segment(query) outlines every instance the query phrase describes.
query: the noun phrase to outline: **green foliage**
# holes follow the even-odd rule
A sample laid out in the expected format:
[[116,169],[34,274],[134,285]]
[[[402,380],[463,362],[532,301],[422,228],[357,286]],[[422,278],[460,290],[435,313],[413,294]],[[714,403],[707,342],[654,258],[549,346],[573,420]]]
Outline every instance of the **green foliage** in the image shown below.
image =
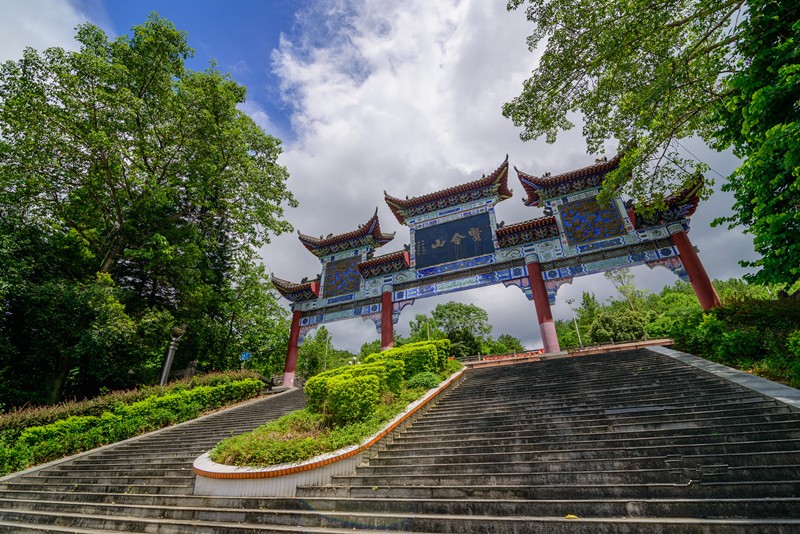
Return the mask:
[[219,443],[212,449],[210,456],[213,461],[230,465],[260,467],[307,460],[324,453],[329,453],[348,446],[359,444],[367,437],[375,433],[391,419],[406,409],[407,405],[423,395],[425,390],[403,389],[398,395],[392,396],[384,395],[376,408],[373,416],[364,421],[331,428],[326,424],[323,415],[305,410],[296,411],[260,427],[249,433],[229,438]]
[[0,415],[0,432],[15,440],[24,429],[35,426],[41,426],[71,417],[82,416],[99,416],[106,412],[114,412],[122,406],[132,404],[150,397],[164,395],[201,386],[214,387],[247,379],[258,379],[256,374],[246,371],[223,373],[212,373],[194,376],[190,379],[173,382],[165,386],[153,386],[135,390],[117,391],[98,397],[78,402],[72,401],[50,406],[32,407],[16,410]]
[[[212,460],[220,463],[234,465],[247,465],[255,467],[263,467],[271,465],[301,461],[323,453],[325,448],[324,419],[322,415],[305,410],[298,410],[282,417],[275,421],[268,423],[249,433],[227,439],[217,444],[210,453]],[[281,439],[285,436],[292,436],[288,439]]]
[[[527,43],[532,50],[543,43],[544,50],[531,78],[524,83],[522,93],[504,106],[503,114],[524,129],[520,136],[526,141],[543,136],[552,143],[558,133],[572,128],[571,114],[579,111],[584,121],[583,131],[590,153],[601,151],[606,140],[616,140],[627,150],[618,170],[607,175],[604,187],[607,192],[615,192],[628,182],[628,193],[641,200],[661,200],[673,188],[684,181],[691,164],[680,157],[673,141],[697,134],[707,137],[710,133],[709,117],[714,103],[722,98],[719,81],[729,70],[737,28],[731,19],[743,12],[743,1],[701,0],[669,0],[654,7],[651,3],[610,1],[600,4],[587,0],[509,0],[509,9],[527,4],[526,17],[536,25]],[[693,166],[701,171],[707,167],[696,161]]]
[[484,310],[473,304],[466,304],[454,302],[448,302],[448,303],[437,305],[431,314],[435,323],[448,337],[455,332],[467,332],[477,339],[481,339],[490,334],[492,328],[488,321],[488,313]]
[[685,323],[673,329],[676,348],[728,365],[753,372],[771,379],[782,381],[794,386],[800,385],[800,358],[796,356],[797,331],[800,327],[800,303],[795,299],[762,300],[746,297],[725,302],[721,307],[715,308],[704,314],[696,312],[686,317]]
[[408,344],[379,353],[378,358],[383,359],[397,359],[404,362],[404,377],[407,379],[420,372],[439,372],[444,366],[445,362],[449,355],[451,350],[450,341],[446,339],[441,340],[433,340],[429,342],[420,342]]
[[519,339],[509,334],[502,334],[495,340],[488,339],[482,348],[482,354],[503,354],[524,352],[524,348]]
[[429,372],[423,372],[413,375],[407,382],[407,388],[419,388],[430,389],[436,387],[441,383],[441,379],[439,375]]
[[410,330],[410,334],[407,342],[418,342],[445,338],[447,334],[439,326],[435,318],[429,317],[424,314],[417,314],[413,320],[409,321]]
[[740,58],[733,75],[725,82],[726,96],[715,108],[717,114],[714,118],[719,124],[717,149],[731,147],[743,163],[721,188],[734,193],[735,199],[731,215],[718,219],[714,223],[730,222],[730,227],[741,225],[754,236],[754,248],[762,257],[756,261],[741,263],[761,269],[751,278],[760,282],[775,282],[792,284],[800,279],[800,211],[797,206],[800,193],[800,109],[797,102],[800,91],[800,9],[796,3],[773,0],[747,0],[748,16],[741,25],[741,36],[737,44]]
[[287,171],[277,163],[281,141],[265,134],[238,106],[245,100],[245,89],[212,66],[204,72],[189,72],[183,62],[192,55],[184,33],[154,14],[129,34],[111,40],[97,27],[87,24],[77,29],[78,52],[52,48],[41,54],[29,48],[21,59],[0,65],[0,332],[0,403],[13,406],[92,396],[103,388],[119,389],[156,380],[174,325],[188,325],[174,364],[177,369],[194,359],[202,370],[235,368],[242,349],[256,354],[261,370],[276,368],[288,340],[285,316],[254,252],[272,235],[291,229],[283,219],[283,205],[295,203],[285,186]]
[[300,375],[304,377],[309,378],[323,371],[347,365],[354,355],[348,351],[337,349],[332,345],[332,338],[328,330],[322,325],[316,332],[314,336],[308,336],[299,348],[297,369]]
[[350,423],[363,421],[374,415],[375,409],[382,392],[379,378],[374,375],[366,375],[350,377],[334,377],[329,381],[328,388],[326,422],[332,426],[344,425]]
[[69,416],[44,425],[26,427],[16,436],[12,429],[6,429],[1,432],[4,446],[0,448],[0,474],[4,474],[118,441],[149,431],[197,417],[202,411],[216,408],[257,396],[263,389],[263,382],[252,378],[246,378],[241,380],[220,382],[216,385],[199,385],[187,389],[175,388],[161,395],[156,395],[128,404],[118,404],[112,410],[103,412],[99,415]]
[[537,0],[509,0],[510,10],[527,4],[527,18],[536,24],[528,42],[531,50],[544,43],[544,51],[531,78],[524,83],[522,93],[504,106],[503,114],[523,129],[524,141],[543,136],[552,143],[559,132],[573,128],[570,115],[579,111],[584,123],[583,131],[590,152],[602,151],[605,141],[617,140],[624,153],[620,166],[604,178],[604,195],[624,191],[652,209],[663,203],[664,198],[708,169],[706,163],[681,158],[679,140],[697,135],[720,150],[730,147],[743,162],[722,187],[736,196],[731,215],[715,221],[739,225],[754,236],[754,247],[762,258],[742,264],[761,268],[753,277],[754,281],[792,284],[800,280],[800,216],[798,208],[800,165],[800,107],[796,104],[800,85],[800,9],[795,2],[776,0],[669,0],[656,5],[643,1]]
[[596,343],[615,342],[635,340],[644,338],[646,334],[645,321],[644,317],[638,312],[628,309],[623,309],[616,311],[606,311],[600,312],[591,326],[590,331],[591,340]]

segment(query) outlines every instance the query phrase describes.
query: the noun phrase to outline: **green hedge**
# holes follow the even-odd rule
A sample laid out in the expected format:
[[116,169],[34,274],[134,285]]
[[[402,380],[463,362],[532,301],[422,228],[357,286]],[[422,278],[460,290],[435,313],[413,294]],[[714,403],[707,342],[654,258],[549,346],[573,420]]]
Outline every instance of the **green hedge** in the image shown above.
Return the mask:
[[[420,342],[406,345],[370,355],[365,358],[365,362],[378,362],[392,360],[401,360],[404,364],[404,378],[407,379],[421,372],[431,372],[435,373],[441,371],[444,367],[449,353],[442,346],[441,350],[437,345],[442,345],[444,344],[433,342]],[[442,340],[447,342],[449,346],[449,340]]]
[[168,394],[152,397],[127,405],[120,404],[112,411],[105,412],[98,416],[71,416],[46,425],[29,427],[23,430],[17,439],[12,439],[7,431],[0,439],[0,474],[5,474],[112,443],[146,432],[197,417],[201,412],[257,396],[263,389],[263,382],[252,378],[232,382],[227,381],[215,386],[197,386],[190,389],[177,389]]
[[258,380],[258,375],[250,370],[224,373],[212,373],[200,375],[187,379],[173,382],[166,386],[150,386],[135,390],[117,391],[98,397],[81,401],[72,401],[50,406],[30,407],[0,415],[0,435],[13,440],[17,438],[25,428],[45,425],[74,416],[99,416],[106,412],[113,412],[121,406],[135,403],[154,396],[160,396],[200,386],[216,386],[249,378]]
[[375,375],[366,375],[349,377],[340,376],[331,378],[328,382],[328,391],[326,421],[330,426],[339,426],[357,422],[364,421],[373,416],[382,392],[380,379]]
[[366,420],[373,412],[382,394],[389,392],[396,394],[401,391],[404,380],[422,372],[439,373],[447,369],[450,343],[447,339],[427,342],[414,343],[367,356],[364,363],[325,371],[309,379],[305,387],[308,410],[313,413],[323,414],[327,424],[334,425]]

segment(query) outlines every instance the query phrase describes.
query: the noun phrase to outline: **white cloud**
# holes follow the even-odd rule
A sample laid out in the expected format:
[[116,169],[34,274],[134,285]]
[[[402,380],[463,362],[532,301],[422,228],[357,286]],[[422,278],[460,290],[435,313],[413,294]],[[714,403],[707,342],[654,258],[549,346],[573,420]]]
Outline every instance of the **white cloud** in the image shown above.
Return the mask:
[[2,3],[3,13],[0,21],[0,61],[20,59],[26,47],[31,47],[40,51],[55,46],[73,50],[78,46],[74,38],[75,26],[86,21],[86,17],[73,3],[62,0],[11,0]]
[[[378,204],[384,231],[397,231],[397,239],[385,248],[394,251],[407,242],[408,230],[397,223],[383,201],[383,189],[396,196],[424,194],[476,178],[495,169],[508,153],[512,164],[533,174],[563,172],[592,163],[578,128],[561,136],[554,146],[541,141],[521,143],[518,130],[500,114],[501,105],[519,93],[537,58],[525,46],[530,27],[522,12],[507,13],[502,3],[473,0],[414,1],[398,3],[367,0],[332,4],[310,12],[303,36],[291,43],[285,38],[273,57],[275,71],[282,80],[284,93],[295,109],[292,119],[297,137],[282,159],[293,175],[289,183],[302,205],[288,214],[290,219],[302,232],[314,235],[349,231],[367,219]],[[489,311],[495,335],[509,331],[530,346],[541,344],[533,306],[517,289],[498,286],[419,301],[404,312],[397,330],[406,333],[408,320],[450,299],[473,302]],[[749,247],[747,237],[707,226],[727,202],[717,195],[699,211],[691,234],[712,277],[739,276],[734,251]],[[320,272],[317,260],[292,236],[282,236],[264,251],[276,275],[295,279]],[[570,318],[570,310],[562,301],[592,290],[602,301],[615,293],[602,275],[581,278],[562,288],[554,312],[557,318]],[[356,351],[361,343],[378,335],[370,323],[353,320],[331,326],[337,345]],[[533,218],[541,214],[521,204],[522,189],[513,175],[510,182],[517,196],[498,205],[497,217],[511,223]],[[638,283],[655,291],[676,279],[667,270],[635,269]]]

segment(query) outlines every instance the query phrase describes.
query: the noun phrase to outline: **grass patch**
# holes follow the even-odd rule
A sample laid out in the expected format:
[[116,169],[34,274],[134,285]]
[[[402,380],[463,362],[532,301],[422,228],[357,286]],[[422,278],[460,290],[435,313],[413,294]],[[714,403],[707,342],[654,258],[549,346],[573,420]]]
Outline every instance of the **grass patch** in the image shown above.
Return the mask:
[[365,420],[337,427],[326,426],[324,414],[312,413],[305,409],[293,412],[248,433],[226,439],[215,446],[210,453],[211,460],[221,464],[261,468],[280,464],[301,462],[322,454],[336,451],[342,448],[357,444],[369,436],[376,433],[394,417],[403,412],[410,403],[420,398],[427,392],[427,388],[402,388],[399,394],[385,393],[372,416]]

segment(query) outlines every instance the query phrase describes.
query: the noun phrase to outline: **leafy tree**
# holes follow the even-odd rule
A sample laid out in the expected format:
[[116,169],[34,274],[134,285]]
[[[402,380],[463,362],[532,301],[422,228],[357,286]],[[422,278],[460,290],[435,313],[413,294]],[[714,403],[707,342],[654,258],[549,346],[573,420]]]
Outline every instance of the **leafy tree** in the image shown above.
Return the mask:
[[484,354],[504,354],[525,352],[525,349],[519,339],[509,334],[501,334],[496,340],[489,338],[484,343],[481,352]]
[[299,348],[298,362],[297,367],[299,374],[306,378],[309,378],[325,370],[343,366],[347,364],[355,355],[345,350],[337,349],[333,346],[331,333],[324,326],[320,326],[316,331],[314,335],[306,337],[303,343]]
[[431,314],[436,324],[449,338],[453,332],[460,331],[464,331],[468,332],[477,339],[481,339],[490,334],[492,327],[488,322],[488,313],[481,308],[473,304],[466,304],[454,302],[450,302],[443,304],[438,304]]
[[377,339],[372,341],[363,343],[361,347],[359,352],[361,357],[363,358],[371,354],[377,353],[381,351],[381,339]]
[[593,293],[583,292],[580,307],[577,311],[577,317],[578,315],[580,325],[591,325],[602,307]]
[[331,350],[331,337],[330,333],[325,326],[320,326],[316,331],[314,336],[307,336],[299,348],[298,355],[297,369],[300,375],[306,378],[309,378],[326,369],[328,363],[327,358]]
[[447,337],[451,342],[451,355],[456,358],[465,358],[483,353],[483,343],[469,329],[458,329],[450,332]]
[[600,343],[612,341],[616,342],[643,339],[646,335],[646,326],[644,317],[639,313],[633,310],[628,309],[624,309],[616,312],[606,311],[601,312],[592,324],[590,331],[590,335],[593,342]]
[[754,262],[742,262],[744,266],[760,267],[752,279],[762,282],[779,282],[792,284],[800,279],[800,161],[800,24],[800,7],[797,3],[771,0],[748,0],[748,17],[742,25],[741,37],[737,45],[741,55],[737,70],[725,83],[728,93],[721,104],[716,107],[721,127],[716,134],[719,148],[733,147],[734,153],[744,161],[721,189],[733,192],[736,200],[732,208],[732,215],[718,219],[717,223],[729,222],[731,227],[741,225],[754,236],[754,248],[762,257]]
[[411,342],[415,342],[433,339],[441,339],[446,337],[446,334],[440,329],[436,320],[424,314],[417,314],[414,319],[409,322],[410,330],[408,341]]
[[720,149],[731,145],[744,162],[723,187],[736,195],[733,214],[718,221],[744,226],[753,236],[756,250],[763,258],[746,264],[760,268],[756,280],[793,283],[800,279],[800,230],[797,181],[800,173],[797,94],[798,44],[800,9],[796,3],[777,0],[667,0],[661,3],[577,0],[509,0],[509,10],[527,4],[526,17],[536,25],[527,42],[532,50],[545,43],[539,64],[519,95],[503,106],[503,114],[523,129],[521,136],[524,140],[542,137],[553,143],[559,131],[573,128],[573,113],[581,113],[589,152],[601,152],[606,141],[617,140],[624,154],[618,168],[606,176],[603,195],[624,192],[655,209],[667,194],[698,178],[708,165],[680,157],[679,139],[698,136]]
[[[600,152],[606,140],[616,139],[626,151],[618,170],[607,175],[606,189],[614,192],[630,180],[628,191],[639,199],[660,198],[689,174],[686,161],[679,157],[674,141],[697,134],[707,137],[714,131],[709,119],[715,103],[724,97],[719,80],[729,72],[739,32],[734,20],[744,9],[744,0],[669,0],[660,3],[611,1],[600,3],[583,0],[509,0],[510,10],[527,3],[526,17],[536,25],[527,42],[532,50],[545,43],[538,67],[524,84],[522,94],[503,106],[503,114],[524,128],[521,137],[526,140],[545,136],[548,142],[553,142],[558,132],[573,128],[570,113],[580,112],[584,120],[583,132],[590,152]],[[695,164],[695,169],[704,170],[705,165]]]
[[[267,333],[285,317],[265,282],[263,270],[255,265],[255,250],[268,241],[268,235],[291,229],[283,218],[283,205],[296,203],[285,187],[287,171],[277,163],[281,141],[266,134],[236,106],[245,100],[245,89],[212,66],[204,72],[187,71],[183,62],[192,55],[184,34],[155,14],[129,34],[110,41],[100,29],[88,24],[77,27],[80,50],[72,53],[55,47],[41,54],[28,48],[21,59],[0,65],[0,365],[0,378],[15,374],[20,382],[29,381],[32,389],[8,402],[57,400],[67,393],[78,396],[91,394],[101,386],[128,386],[157,376],[173,325],[188,325],[176,359],[176,367],[195,358],[207,369],[237,367],[240,348],[280,344]],[[62,305],[47,305],[47,298]]]
[[625,267],[611,270],[605,272],[604,277],[612,283],[617,291],[625,298],[631,310],[637,310],[636,303],[642,300],[644,293],[636,288],[634,280],[634,275],[630,272],[630,268]]

